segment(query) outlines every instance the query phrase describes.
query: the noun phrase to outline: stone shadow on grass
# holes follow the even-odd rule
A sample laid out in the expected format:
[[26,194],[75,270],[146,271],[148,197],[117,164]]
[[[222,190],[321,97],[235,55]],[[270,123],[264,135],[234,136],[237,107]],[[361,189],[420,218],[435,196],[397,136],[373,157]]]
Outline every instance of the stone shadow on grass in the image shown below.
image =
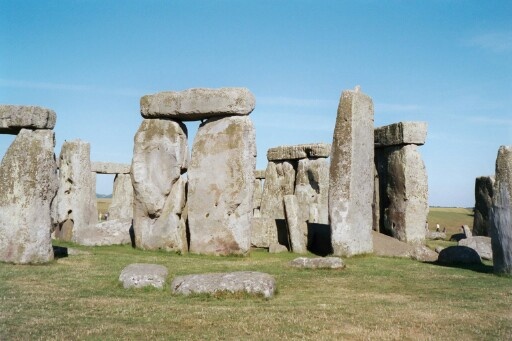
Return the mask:
[[492,274],[493,272],[493,266],[482,263],[480,264],[475,264],[453,263],[451,264],[441,263],[437,261],[432,262],[424,261],[423,263],[442,267],[453,268],[463,269],[472,271],[480,273]]
[[53,248],[54,258],[57,259],[64,258],[69,256],[68,252],[68,248],[66,247],[57,246],[53,245],[52,248]]

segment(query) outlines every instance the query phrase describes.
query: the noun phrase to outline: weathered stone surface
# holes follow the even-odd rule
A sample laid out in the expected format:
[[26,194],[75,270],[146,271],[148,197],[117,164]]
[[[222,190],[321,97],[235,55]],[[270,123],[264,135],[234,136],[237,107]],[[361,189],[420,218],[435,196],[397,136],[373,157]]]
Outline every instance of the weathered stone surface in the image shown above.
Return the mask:
[[135,136],[134,151],[131,173],[134,196],[134,225],[135,243],[138,248],[155,250],[160,249],[181,252],[186,248],[182,241],[182,233],[181,229],[184,225],[180,221],[183,208],[185,204],[186,180],[180,176],[186,171],[188,162],[187,130],[183,124],[169,120],[152,119],[143,121]]
[[208,120],[200,125],[193,144],[191,162],[188,174],[189,181],[188,190],[188,213],[190,237],[190,252],[196,253],[221,255],[234,254],[245,254],[249,252],[251,243],[251,223],[253,211],[254,172],[256,164],[256,154],[255,131],[251,120],[245,116],[233,116]]
[[[303,159],[298,161],[295,183],[295,188],[294,193],[297,198],[300,208],[301,220],[324,224],[328,224],[328,202],[329,180],[329,166],[328,161],[324,158],[318,159]],[[316,221],[311,221],[312,217]]]
[[91,165],[91,171],[96,173],[103,174],[129,174],[130,172],[131,165],[129,164],[116,163],[102,162],[92,162]]
[[140,288],[148,286],[152,286],[156,288],[162,289],[165,283],[168,273],[167,268],[161,265],[135,263],[127,266],[123,269],[119,277],[119,280],[125,289],[132,288]]
[[274,218],[264,218],[260,216],[256,217],[253,217],[251,225],[251,245],[254,247],[264,247],[268,248],[270,245],[269,241],[270,239],[270,234],[273,233],[272,230],[275,230],[276,226]]
[[426,237],[425,223],[428,215],[428,183],[427,174],[423,160],[415,145],[405,145],[405,146],[380,149],[376,150],[376,161],[379,174],[381,223],[380,228],[381,232],[385,233],[405,242],[412,243],[422,243]]
[[121,219],[125,219],[129,220],[133,219],[133,187],[130,174],[117,174],[114,180],[112,200],[109,210],[109,220]]
[[462,228],[465,238],[469,238],[473,236],[471,231],[468,225],[462,225]]
[[239,272],[200,274],[183,276],[179,276],[174,279],[171,284],[171,289],[174,294],[188,295],[193,294],[243,293],[255,295],[261,295],[266,298],[271,298],[274,294],[276,290],[276,282],[273,276],[265,273],[246,271]]
[[0,164],[0,261],[22,264],[31,263],[44,263],[53,259],[53,253],[50,236],[51,224],[51,218],[50,205],[55,196],[57,189],[57,171],[54,153],[54,132],[49,130],[41,131],[33,131],[22,129],[8,149]]
[[[270,161],[267,166],[260,210],[263,224],[260,225],[261,229],[256,230],[269,237],[264,241],[263,236],[252,241],[255,246],[262,247],[268,247],[273,243],[285,243],[285,241],[278,239],[278,230],[285,227],[285,220],[283,200],[284,195],[290,195],[294,193],[296,169],[296,162],[283,161],[281,162],[274,162]],[[255,244],[260,240],[265,243],[260,244]]]
[[132,225],[132,219],[116,219],[114,220],[109,220],[94,224],[91,224],[88,228],[81,231],[80,234],[80,244],[87,246],[94,246],[115,245],[130,244],[131,240],[129,231]]
[[300,209],[298,201],[296,195],[284,195],[284,203],[286,219],[290,238],[291,246],[292,251],[296,253],[307,253],[306,245],[307,243],[307,222],[300,213]]
[[411,258],[419,261],[430,262],[436,261],[438,257],[437,253],[423,245],[415,245],[406,243],[389,236],[373,231],[373,244],[374,254],[378,256],[391,257]]
[[304,144],[288,146],[282,146],[271,148],[267,151],[267,157],[268,161],[276,161],[293,160],[309,158],[327,158],[330,156],[331,148],[330,144],[320,143],[316,143],[312,144]]
[[437,261],[442,264],[453,265],[459,264],[470,265],[476,265],[481,264],[481,259],[478,253],[473,249],[468,247],[462,246],[450,246],[440,251]]
[[379,148],[384,147],[394,146],[408,144],[421,145],[425,144],[427,133],[427,122],[400,122],[382,127],[375,128],[374,132],[375,140],[375,147]]
[[483,236],[476,236],[474,237],[468,237],[464,239],[461,239],[458,243],[459,246],[464,246],[469,247],[475,250],[479,254],[482,259],[492,260],[492,253],[491,238]]
[[498,152],[496,163],[496,180],[493,199],[493,205],[490,213],[491,223],[491,231],[494,272],[497,274],[512,275],[512,146],[501,146]]
[[97,220],[97,210],[95,188],[95,173],[91,173],[90,152],[90,147],[89,143],[79,140],[73,140],[63,142],[59,159],[59,188],[53,204],[56,213],[55,222],[56,226],[55,233],[56,238],[81,244],[82,238],[82,233],[88,234],[91,226],[96,224]]
[[271,243],[269,247],[269,253],[281,253],[288,252],[288,251],[287,247],[278,243]]
[[264,181],[261,179],[256,178],[254,181],[253,203],[253,209],[256,210],[257,208],[258,212],[260,210],[263,192],[263,187]]
[[265,179],[265,174],[266,170],[255,170],[254,173],[254,177],[257,179]]
[[343,91],[340,101],[333,138],[331,157],[329,181],[329,216],[332,232],[332,243],[335,256],[348,256],[372,252],[372,210],[374,178],[373,170],[374,148],[373,103],[370,97],[362,93],[357,87],[355,91]]
[[140,101],[141,113],[144,118],[169,118],[184,121],[190,121],[206,119],[219,116],[240,115],[248,115],[255,109],[255,97],[247,88],[221,88],[217,89],[199,88],[195,88],[177,92],[161,92],[156,94],[143,96]]
[[316,269],[344,269],[345,265],[342,259],[338,257],[325,257],[313,258],[299,257],[290,262],[290,266],[297,268]]
[[489,213],[492,206],[493,190],[494,185],[495,181],[494,176],[484,176],[480,177],[477,177],[475,183],[475,202],[473,226],[473,234],[477,236],[489,236],[490,224],[489,217]]
[[446,233],[442,232],[430,231],[428,231],[426,237],[427,239],[434,240],[446,240],[447,236]]
[[35,106],[7,105],[0,105],[0,134],[18,134],[22,128],[31,129],[53,129],[56,122],[56,113],[52,110],[41,107]]

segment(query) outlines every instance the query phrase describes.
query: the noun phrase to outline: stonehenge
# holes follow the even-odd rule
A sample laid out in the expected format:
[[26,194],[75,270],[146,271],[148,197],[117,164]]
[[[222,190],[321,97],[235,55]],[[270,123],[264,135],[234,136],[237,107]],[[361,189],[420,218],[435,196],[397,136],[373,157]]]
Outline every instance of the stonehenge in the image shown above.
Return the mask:
[[496,167],[494,193],[492,201],[492,207],[490,211],[490,218],[491,222],[490,226],[491,244],[492,248],[494,273],[505,275],[512,275],[512,146],[500,146],[496,161]]
[[[237,254],[246,255],[250,249],[250,234],[253,211],[254,177],[256,162],[256,150],[254,126],[248,116],[255,108],[255,98],[249,90],[244,88],[222,88],[218,89],[191,89],[179,92],[163,92],[142,97],[140,103],[143,122],[135,138],[134,155],[132,163],[132,181],[135,195],[134,220],[135,245],[145,249],[163,249],[185,252],[189,250],[194,253],[220,255]],[[188,151],[187,130],[183,122],[202,120],[192,146],[192,154],[189,162]]]
[[[256,171],[256,134],[250,115],[255,107],[255,97],[247,88],[192,89],[176,92],[168,91],[140,97],[141,123],[134,137],[132,164],[90,161],[91,144],[79,139],[64,142],[57,161],[53,153],[56,115],[49,109],[27,106],[0,106],[0,133],[19,134],[4,158],[0,169],[2,176],[0,183],[5,193],[17,193],[19,186],[28,186],[35,181],[46,189],[26,187],[27,194],[19,203],[44,212],[38,224],[38,249],[27,244],[16,252],[7,243],[16,231],[7,227],[14,218],[8,195],[0,199],[0,235],[9,236],[0,241],[1,260],[24,263],[45,262],[53,258],[50,236],[83,245],[131,244],[139,249],[215,255],[247,255],[252,247],[268,248],[270,252],[290,251],[303,254],[309,251],[321,255],[350,256],[373,252],[372,230],[380,231],[407,243],[420,244],[425,240],[425,223],[428,212],[427,173],[417,147],[425,143],[428,126],[423,122],[401,122],[374,129],[372,99],[357,88],[341,93],[332,144],[318,143],[279,146],[267,150],[267,169]],[[96,174],[115,174],[108,221],[98,221],[96,198]],[[17,174],[10,168],[14,158],[32,168],[36,159],[39,168],[25,174]],[[189,148],[187,122],[199,120],[201,124]],[[34,153],[21,157],[21,149],[32,140],[39,141]],[[15,224],[21,228],[33,217],[30,208]],[[37,180],[23,180],[30,176]]]
[[329,174],[328,209],[334,255],[339,256],[349,256],[361,254],[373,252],[372,232],[373,222],[372,208],[374,185],[374,117],[373,103],[371,98],[360,91],[359,86],[355,90],[342,91],[334,130]]
[[31,106],[19,106],[1,105],[0,110],[0,133],[17,134],[16,138],[9,147],[0,164],[0,261],[18,264],[45,263],[54,259],[50,234],[52,226],[51,217],[51,204],[57,192],[57,166],[54,153],[55,137],[52,130],[55,124],[56,116],[55,112],[49,109]]
[[490,220],[489,213],[492,206],[492,201],[494,193],[494,186],[495,180],[494,176],[482,176],[475,179],[475,204],[474,211],[473,230],[473,234],[477,236],[490,236]]
[[427,124],[423,122],[402,122],[375,129],[375,162],[376,172],[375,196],[374,210],[379,213],[374,213],[375,217],[379,219],[377,226],[379,231],[408,243],[423,243],[426,237],[425,223],[428,215],[428,187],[426,167],[416,146],[424,144],[427,133]]

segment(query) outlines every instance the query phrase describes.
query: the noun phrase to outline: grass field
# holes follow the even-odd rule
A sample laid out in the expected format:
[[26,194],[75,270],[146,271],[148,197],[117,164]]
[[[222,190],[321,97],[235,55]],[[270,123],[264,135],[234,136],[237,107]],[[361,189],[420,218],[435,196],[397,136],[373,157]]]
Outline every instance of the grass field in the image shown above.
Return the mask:
[[[509,339],[512,335],[512,278],[495,277],[489,265],[468,269],[444,267],[410,260],[369,256],[346,259],[347,269],[340,271],[292,269],[286,264],[297,255],[288,253],[276,255],[257,250],[248,257],[215,257],[134,250],[127,246],[97,247],[75,247],[90,253],[58,259],[47,265],[31,266],[0,264],[0,340],[65,339],[84,339],[95,340],[118,339],[240,340],[309,339],[329,340],[348,339],[465,339],[470,340],[493,339]],[[148,289],[124,290],[117,280],[121,270],[130,263],[154,263],[166,266],[169,270],[168,284],[174,276],[194,273],[245,270],[264,271],[276,277],[279,292],[272,300],[256,297],[227,297],[215,298],[204,296],[187,297],[173,296],[167,286],[164,290]]]
[[471,229],[473,225],[473,213],[472,209],[462,208],[450,208],[430,207],[428,218],[429,228],[431,231],[435,231],[437,222],[442,228],[446,227],[446,232],[448,236],[453,235],[451,234],[461,233],[461,225],[468,225]]

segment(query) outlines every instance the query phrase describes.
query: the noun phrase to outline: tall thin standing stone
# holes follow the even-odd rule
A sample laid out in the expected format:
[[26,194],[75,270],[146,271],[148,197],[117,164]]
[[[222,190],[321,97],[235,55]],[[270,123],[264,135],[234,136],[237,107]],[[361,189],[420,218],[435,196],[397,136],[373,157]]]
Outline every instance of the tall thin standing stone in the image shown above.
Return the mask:
[[371,98],[362,93],[357,86],[356,90],[343,91],[339,104],[331,151],[331,160],[329,180],[329,216],[331,228],[331,235],[334,254],[348,256],[373,252],[372,234],[372,226],[373,216],[372,212],[374,173],[374,137],[373,114],[373,103]]
[[490,220],[489,213],[492,206],[492,201],[494,190],[494,186],[495,180],[494,176],[482,176],[475,179],[475,202],[473,226],[473,234],[477,236],[489,236],[490,230]]
[[498,153],[496,164],[495,186],[493,200],[493,205],[490,216],[491,220],[491,239],[493,255],[493,261],[494,273],[499,274],[512,275],[512,146],[501,146]]

